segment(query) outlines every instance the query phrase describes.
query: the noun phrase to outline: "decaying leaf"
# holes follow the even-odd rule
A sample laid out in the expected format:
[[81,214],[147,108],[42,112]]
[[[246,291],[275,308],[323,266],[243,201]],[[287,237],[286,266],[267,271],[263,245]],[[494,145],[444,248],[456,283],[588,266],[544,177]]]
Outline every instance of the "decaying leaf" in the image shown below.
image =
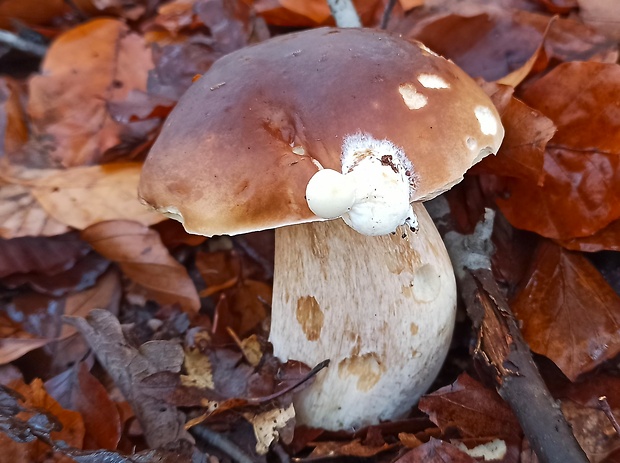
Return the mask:
[[431,439],[430,441],[410,451],[396,461],[395,463],[416,463],[420,462],[431,463],[473,463],[478,461],[466,453],[454,446],[446,442],[436,439]]
[[593,265],[583,256],[566,250],[551,242],[545,241],[540,246],[523,289],[510,306],[522,324],[522,333],[532,350],[549,358],[572,380],[620,352],[620,340],[617,335],[620,330],[620,298],[607,283]]
[[172,406],[147,394],[141,385],[143,379],[161,372],[170,372],[179,373],[184,357],[182,348],[178,343],[170,341],[150,341],[137,348],[133,347],[124,337],[120,323],[111,313],[100,310],[94,310],[85,318],[72,318],[71,322],[88,342],[102,364],[133,408],[144,430],[145,437],[151,447],[155,448],[175,441],[181,438],[194,441],[184,428],[185,420],[184,414]]
[[150,297],[163,304],[180,304],[183,309],[190,311],[198,311],[200,303],[196,289],[185,268],[169,254],[168,250],[164,247],[157,233],[141,224],[133,221],[109,221],[97,223],[82,231],[82,238],[93,246],[96,251],[107,258],[119,264],[125,275],[145,289]]
[[146,90],[147,71],[153,67],[150,51],[140,36],[130,32],[128,26],[120,21],[112,19],[96,19],[69,30],[56,39],[46,55],[42,68],[42,74],[30,80],[30,96],[28,109],[33,125],[35,136],[46,141],[50,156],[64,166],[86,165],[98,162],[107,151],[123,142],[129,143],[127,127],[118,123],[110,117],[107,106],[108,102],[122,101],[131,90]]
[[424,396],[420,399],[419,408],[427,414],[443,431],[450,426],[456,427],[464,437],[498,437],[503,438],[520,435],[521,431],[517,420],[508,406],[494,390],[488,389],[463,372],[453,385],[446,386],[430,394]]
[[[265,455],[268,451],[271,444],[275,441],[281,439],[286,443],[290,443],[294,426],[295,411],[292,403],[288,407],[269,410],[258,414],[252,414],[248,413],[244,414],[245,418],[252,423],[256,439],[256,452],[260,455]],[[288,426],[288,432],[284,431]]]

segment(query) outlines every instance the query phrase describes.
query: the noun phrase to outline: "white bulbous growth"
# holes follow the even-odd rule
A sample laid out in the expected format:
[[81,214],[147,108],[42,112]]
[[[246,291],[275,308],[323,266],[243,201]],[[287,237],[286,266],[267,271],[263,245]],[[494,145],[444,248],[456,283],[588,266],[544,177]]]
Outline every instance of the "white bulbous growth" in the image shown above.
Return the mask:
[[330,169],[319,170],[309,181],[306,191],[306,198],[309,208],[318,216],[325,219],[341,218],[352,228],[363,235],[378,236],[394,232],[398,226],[405,224],[417,230],[417,220],[410,204],[411,195],[415,180],[412,166],[402,150],[388,140],[378,140],[367,134],[355,134],[344,139],[342,150],[342,174]]

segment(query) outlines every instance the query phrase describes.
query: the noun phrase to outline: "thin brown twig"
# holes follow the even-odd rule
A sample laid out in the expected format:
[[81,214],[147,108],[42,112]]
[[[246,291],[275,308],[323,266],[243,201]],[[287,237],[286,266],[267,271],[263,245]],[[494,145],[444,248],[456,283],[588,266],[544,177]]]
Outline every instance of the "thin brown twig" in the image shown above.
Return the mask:
[[388,0],[388,2],[385,7],[380,24],[380,29],[386,29],[390,19],[393,10],[397,1],[398,0]]
[[617,420],[607,400],[607,396],[602,396],[598,398],[599,405],[601,409],[609,420],[614,428],[617,434],[620,435],[620,425]]

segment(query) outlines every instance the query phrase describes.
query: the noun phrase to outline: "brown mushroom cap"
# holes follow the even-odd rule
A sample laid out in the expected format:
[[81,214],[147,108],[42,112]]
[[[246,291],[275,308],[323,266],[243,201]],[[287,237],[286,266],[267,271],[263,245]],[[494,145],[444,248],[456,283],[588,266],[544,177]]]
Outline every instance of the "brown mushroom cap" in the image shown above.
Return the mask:
[[205,235],[242,233],[320,219],[310,211],[304,198],[306,186],[320,166],[341,171],[341,149],[345,137],[360,133],[379,139],[387,139],[404,150],[413,165],[416,182],[411,200],[430,199],[453,186],[473,164],[489,153],[496,152],[503,137],[503,129],[493,104],[472,79],[451,62],[434,54],[418,43],[379,30],[322,28],[278,37],[230,54],[217,61],[208,72],[190,87],[171,114],[145,163],[139,189],[140,198],[157,209],[182,221],[188,231]]

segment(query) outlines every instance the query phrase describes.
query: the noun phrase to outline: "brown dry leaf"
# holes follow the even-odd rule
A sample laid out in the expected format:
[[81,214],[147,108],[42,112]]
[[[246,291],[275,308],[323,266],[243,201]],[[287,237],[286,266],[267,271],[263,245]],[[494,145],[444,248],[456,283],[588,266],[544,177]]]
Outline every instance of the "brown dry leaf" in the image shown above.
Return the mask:
[[[115,271],[109,271],[101,277],[93,287],[83,291],[60,298],[54,298],[32,293],[23,293],[15,297],[7,307],[11,310],[5,315],[0,317],[0,364],[4,364],[12,361],[35,349],[45,346],[50,343],[66,339],[75,333],[75,328],[62,323],[62,316],[85,316],[92,310],[96,308],[105,308],[113,312],[117,312],[121,294],[120,283],[118,275]],[[14,319],[9,319],[9,314]]]
[[200,302],[197,291],[184,266],[174,259],[162,243],[156,232],[137,222],[119,220],[98,223],[89,227],[82,232],[82,238],[93,246],[96,251],[110,260],[118,263],[125,275],[145,289],[150,297],[162,304],[173,304],[178,303],[185,310],[196,312],[200,307]]
[[63,373],[46,382],[45,387],[49,393],[63,408],[79,412],[83,419],[85,427],[85,433],[83,449],[102,449],[115,450],[121,437],[121,424],[119,412],[105,388],[90,372],[86,362],[81,362]]
[[430,441],[410,451],[394,462],[397,463],[417,463],[421,462],[428,463],[477,463],[477,460],[463,452],[456,447],[446,442],[432,438]]
[[0,153],[9,156],[14,154],[27,142],[29,133],[26,121],[25,109],[22,105],[22,88],[18,82],[7,77],[0,77],[0,139],[4,139],[4,143],[0,145]]
[[521,432],[518,421],[509,407],[494,390],[488,389],[465,373],[462,373],[455,382],[421,398],[418,406],[420,410],[428,414],[431,420],[444,431],[449,427],[456,427],[463,437],[498,437],[503,438],[519,436]]
[[613,222],[604,228],[589,236],[580,238],[576,238],[569,240],[561,240],[557,242],[567,249],[576,251],[589,252],[597,252],[605,250],[612,251],[620,251],[620,219]]
[[88,342],[99,360],[132,407],[142,426],[146,440],[151,448],[162,446],[180,439],[192,440],[191,436],[184,430],[185,416],[177,408],[149,394],[148,387],[141,383],[147,378],[157,378],[157,374],[180,373],[184,355],[181,346],[173,341],[150,341],[136,349],[126,340],[119,322],[111,313],[101,310],[93,310],[86,319],[74,317],[71,322]]
[[96,19],[78,26],[59,36],[49,49],[42,66],[42,74],[31,79],[28,111],[31,117],[35,136],[46,141],[50,156],[64,166],[74,166],[97,163],[107,151],[123,142],[132,142],[127,137],[125,126],[112,119],[107,108],[108,103],[123,101],[131,90],[146,90],[147,71],[153,67],[150,51],[141,37],[131,32],[123,22],[111,19]]
[[[508,8],[494,2],[448,2],[447,6],[436,8],[422,8],[408,15],[401,21],[393,25],[394,31],[421,41],[434,51],[452,60],[472,76],[481,77],[487,81],[495,81],[522,67],[530,59],[542,42],[550,19],[547,15]],[[555,58],[562,61],[596,59],[614,63],[618,57],[617,43],[576,21],[559,17],[551,25],[544,41],[544,50],[548,58]]]
[[599,31],[620,41],[620,9],[617,0],[577,0],[580,9],[579,14],[582,20],[586,23],[594,27]]
[[32,273],[53,275],[69,269],[81,258],[89,252],[89,246],[79,239],[78,234],[74,232],[48,238],[36,237],[25,237],[8,240],[0,239],[0,278],[17,273],[23,274]]
[[386,443],[378,446],[372,445],[366,445],[359,439],[354,439],[350,441],[323,441],[315,443],[310,443],[314,448],[308,458],[309,461],[315,460],[321,460],[327,457],[352,457],[369,458],[394,447]]
[[29,25],[39,25],[48,24],[55,18],[69,12],[71,7],[63,0],[46,0],[44,3],[39,0],[4,0],[0,2],[0,28],[5,29],[12,29],[16,23],[23,23]]
[[[255,449],[259,455],[265,455],[268,451],[272,443],[282,439],[284,443],[290,443],[292,436],[292,431],[295,421],[295,411],[292,403],[285,408],[275,408],[258,414],[250,413],[244,413],[244,417],[252,424],[257,443]],[[286,433],[286,427],[290,429]]]
[[149,209],[140,203],[137,197],[137,189],[141,168],[141,163],[120,163],[86,167],[77,167],[56,171],[29,183],[33,186],[32,193],[47,213],[57,221],[80,230],[105,220],[132,220],[148,226],[163,221],[165,217]]
[[545,147],[556,131],[556,127],[551,120],[512,96],[513,88],[494,84],[487,84],[483,87],[489,93],[494,104],[500,113],[506,133],[498,154],[494,156],[488,156],[472,169],[472,173],[489,173],[500,176],[520,178],[536,185],[542,182],[544,175],[544,151]]
[[525,339],[533,351],[550,358],[571,381],[620,352],[620,340],[617,334],[620,330],[620,298],[607,283],[593,265],[582,255],[568,251],[549,241],[544,241],[537,251],[530,274],[523,289],[511,304],[516,317],[522,322],[522,331]]
[[591,235],[620,217],[620,108],[617,103],[620,92],[620,65],[590,62],[562,64],[528,88],[523,96],[525,102],[551,119],[559,129],[547,146],[544,161],[544,184],[540,187],[527,181],[512,181],[507,183],[506,199],[498,199],[498,205],[511,223],[518,228],[526,229],[547,237],[564,240]]
[[50,236],[59,235],[70,231],[69,227],[51,217],[42,207],[32,194],[32,188],[24,184],[12,183],[0,177],[0,238],[8,239],[32,236]]
[[[20,381],[11,383],[10,387],[25,398],[24,405],[29,408],[39,409],[54,416],[60,425],[57,429],[50,433],[51,439],[64,441],[67,445],[77,448],[82,448],[85,431],[83,420],[79,413],[62,408],[47,392],[41,380],[36,378],[29,385]],[[74,460],[56,453],[52,454],[49,446],[37,440],[32,442],[24,443],[15,442],[3,433],[0,433],[0,446],[2,450],[2,462],[40,462],[69,463]]]

